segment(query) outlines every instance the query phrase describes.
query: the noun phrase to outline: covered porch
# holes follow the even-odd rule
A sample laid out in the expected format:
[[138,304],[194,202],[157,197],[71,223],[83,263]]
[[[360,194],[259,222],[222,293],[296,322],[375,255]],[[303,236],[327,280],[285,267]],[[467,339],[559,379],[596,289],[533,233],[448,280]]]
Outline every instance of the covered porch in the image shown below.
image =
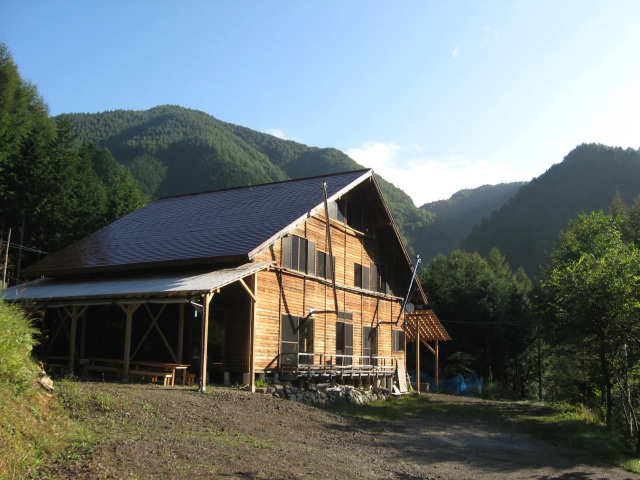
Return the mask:
[[435,386],[439,385],[439,342],[451,340],[451,338],[435,314],[431,309],[405,313],[405,320],[404,324],[406,333],[405,337],[406,343],[415,342],[416,346],[416,389],[419,394],[421,392],[420,369],[420,345],[424,345],[427,349],[434,356]]
[[248,373],[252,388],[255,376],[255,352],[254,343],[257,273],[270,267],[274,262],[260,262],[202,273],[128,275],[124,278],[116,276],[97,279],[67,280],[41,279],[2,291],[4,301],[20,304],[24,308],[44,312],[41,328],[42,336],[38,356],[47,368],[59,373],[81,375],[97,374],[127,381],[136,376],[145,376],[155,380],[162,377],[164,384],[190,383],[197,378],[200,390],[205,391],[208,377],[226,372]]

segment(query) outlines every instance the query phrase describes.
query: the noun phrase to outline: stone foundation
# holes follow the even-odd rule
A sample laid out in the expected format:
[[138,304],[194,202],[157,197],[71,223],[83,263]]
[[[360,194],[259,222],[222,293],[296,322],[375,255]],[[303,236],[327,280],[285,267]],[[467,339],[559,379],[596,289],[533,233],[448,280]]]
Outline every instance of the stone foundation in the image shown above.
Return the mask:
[[307,384],[305,388],[296,387],[288,383],[279,383],[268,386],[267,392],[277,397],[309,404],[338,404],[342,403],[361,404],[376,400],[386,400],[389,396],[389,390],[382,388],[357,388],[352,386],[324,384]]

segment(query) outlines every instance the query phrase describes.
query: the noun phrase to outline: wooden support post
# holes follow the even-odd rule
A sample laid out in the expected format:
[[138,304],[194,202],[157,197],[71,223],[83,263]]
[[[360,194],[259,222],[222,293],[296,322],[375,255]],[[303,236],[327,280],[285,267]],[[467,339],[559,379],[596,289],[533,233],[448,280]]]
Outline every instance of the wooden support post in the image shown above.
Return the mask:
[[208,343],[209,315],[209,309],[211,300],[213,296],[212,291],[203,295],[202,324],[202,334],[201,357],[201,372],[199,386],[200,392],[206,392],[206,387],[207,363]]
[[141,304],[128,304],[126,305],[120,305],[121,309],[125,312],[126,317],[125,332],[125,341],[123,359],[123,365],[122,376],[123,380],[127,381],[131,357],[131,347],[132,325],[132,318],[135,311],[139,308]]
[[435,392],[439,394],[439,345],[438,340],[435,340]]
[[77,329],[77,318],[78,320],[77,311],[77,307],[72,307],[71,322],[70,342],[69,346],[68,363],[68,374],[72,374],[74,370],[75,356],[76,339]]
[[77,323],[78,319],[84,314],[88,307],[84,307],[80,309],[74,305],[70,310],[65,308],[65,312],[71,319],[71,329],[69,333],[69,340],[68,363],[68,373],[72,374],[74,370],[76,351]]
[[179,306],[178,329],[178,336],[177,357],[178,363],[183,363],[183,352],[184,330],[184,322],[185,304],[180,302]]
[[419,395],[421,392],[420,369],[420,329],[419,320],[417,320],[416,323],[417,338],[416,343],[416,371],[415,375],[416,377],[417,391]]
[[81,320],[81,331],[80,346],[80,350],[79,354],[80,358],[85,358],[86,354],[86,341],[87,331],[86,333],[87,325],[87,321],[86,312],[82,315]]
[[257,304],[256,300],[257,296],[257,281],[258,277],[256,272],[252,278],[251,313],[251,345],[250,356],[251,354],[250,363],[250,391],[255,393],[255,354],[256,348],[255,344],[256,332],[256,314]]

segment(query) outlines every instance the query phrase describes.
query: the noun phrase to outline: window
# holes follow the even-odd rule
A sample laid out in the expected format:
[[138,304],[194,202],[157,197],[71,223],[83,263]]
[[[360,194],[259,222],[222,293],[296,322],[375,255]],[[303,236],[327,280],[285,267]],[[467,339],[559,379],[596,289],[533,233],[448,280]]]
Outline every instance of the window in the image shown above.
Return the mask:
[[402,330],[393,330],[393,336],[392,340],[393,347],[392,347],[394,352],[404,352],[405,348],[405,332]]
[[[342,322],[336,322],[336,355],[353,355],[353,324]],[[353,364],[351,358],[337,357],[336,364],[344,366]]]
[[353,229],[363,232],[365,231],[365,215],[362,207],[352,202],[344,200],[338,200],[328,205],[329,211],[329,218],[345,223]]
[[369,267],[366,267],[360,264],[356,263],[354,266],[354,285],[359,288],[368,289],[370,288],[370,271]]
[[[317,251],[316,274],[319,278],[320,277],[327,279],[332,279],[331,263],[329,260],[329,256],[326,252]],[[335,256],[333,256],[333,262],[335,265]]]
[[392,267],[384,265],[379,265],[371,262],[371,289],[381,293],[393,294],[391,286],[391,281],[393,277],[393,271]]
[[364,231],[364,226],[363,211],[361,207],[351,202],[349,202],[347,206],[347,224],[354,229],[360,231]]
[[[377,329],[373,327],[363,327],[363,348],[362,355],[366,357],[371,357],[377,355]],[[363,363],[366,365],[374,364],[368,359],[364,359]]]
[[300,317],[288,315],[282,315],[281,322],[281,365],[294,365],[312,362],[311,357],[305,356],[298,357],[298,353],[313,353],[313,319],[309,317]]
[[282,262],[284,267],[310,274],[314,273],[315,267],[315,242],[293,235],[282,238],[283,259]]
[[345,218],[345,206],[346,202],[343,200],[338,200],[333,202],[328,205],[329,213],[329,218],[342,222],[344,222]]

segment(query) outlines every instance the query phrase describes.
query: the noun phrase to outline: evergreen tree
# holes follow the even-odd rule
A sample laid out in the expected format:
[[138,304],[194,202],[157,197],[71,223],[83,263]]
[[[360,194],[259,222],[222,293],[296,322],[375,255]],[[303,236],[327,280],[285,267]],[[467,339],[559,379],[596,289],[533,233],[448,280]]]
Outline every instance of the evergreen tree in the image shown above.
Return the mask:
[[[0,219],[0,232],[3,237],[7,230],[12,229],[12,241],[45,252],[52,252],[77,239],[84,236],[142,205],[144,200],[129,171],[117,163],[108,152],[89,145],[80,148],[69,118],[62,117],[57,121],[49,117],[48,108],[34,86],[22,80],[6,45],[0,45]],[[39,257],[24,258],[21,250],[12,249],[12,264],[17,267],[14,276],[19,275],[20,266],[30,263]]]

